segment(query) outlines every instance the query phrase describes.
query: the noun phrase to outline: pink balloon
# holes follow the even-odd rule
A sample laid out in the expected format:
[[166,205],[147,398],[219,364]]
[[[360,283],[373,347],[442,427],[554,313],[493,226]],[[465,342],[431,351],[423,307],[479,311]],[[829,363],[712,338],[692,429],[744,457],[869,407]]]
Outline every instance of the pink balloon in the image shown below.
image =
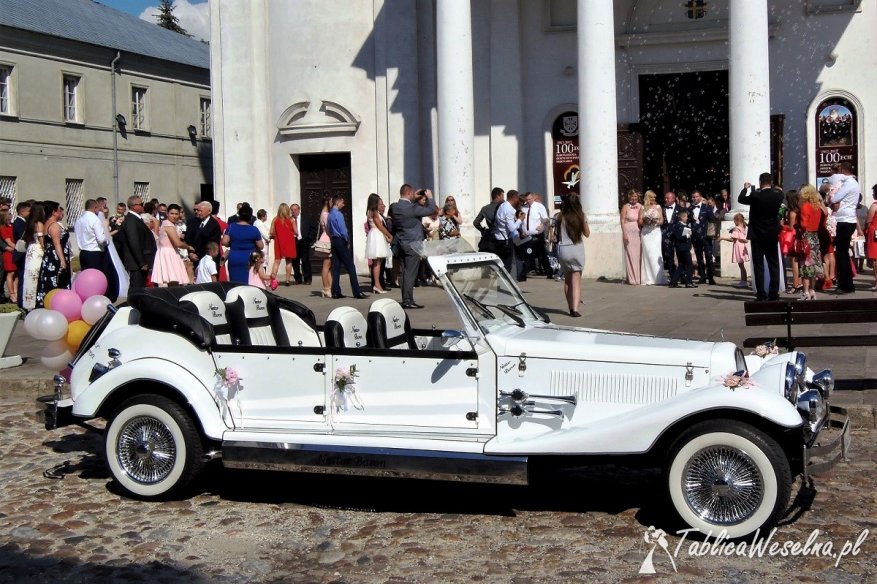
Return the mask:
[[107,278],[105,274],[97,269],[90,268],[81,271],[73,281],[73,290],[79,297],[82,302],[91,296],[102,295],[106,292],[108,284]]
[[82,307],[82,301],[75,291],[65,289],[60,289],[55,294],[52,301],[53,309],[63,314],[67,321],[71,322],[78,319],[79,321]]

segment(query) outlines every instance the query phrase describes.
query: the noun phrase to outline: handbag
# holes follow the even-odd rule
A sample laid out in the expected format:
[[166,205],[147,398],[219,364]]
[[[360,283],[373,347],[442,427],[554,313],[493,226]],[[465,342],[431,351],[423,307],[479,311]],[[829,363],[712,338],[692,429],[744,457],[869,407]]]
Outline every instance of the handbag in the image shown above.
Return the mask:
[[790,253],[794,253],[794,247],[796,239],[796,235],[795,231],[791,226],[783,225],[779,234],[779,243],[782,255],[789,255]]
[[792,248],[792,254],[799,256],[809,256],[811,252],[811,248],[809,244],[805,239],[801,238],[795,238]]
[[331,256],[331,241],[327,232],[321,228],[321,234],[318,239],[312,246],[315,258],[325,259]]
[[708,221],[706,228],[705,237],[709,239],[715,239],[718,235],[718,226],[717,222],[713,221]]

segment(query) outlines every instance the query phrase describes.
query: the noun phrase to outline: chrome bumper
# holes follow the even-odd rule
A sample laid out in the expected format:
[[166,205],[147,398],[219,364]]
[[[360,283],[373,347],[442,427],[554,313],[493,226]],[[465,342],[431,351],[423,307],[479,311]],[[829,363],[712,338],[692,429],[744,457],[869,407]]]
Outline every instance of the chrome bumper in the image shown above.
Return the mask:
[[827,473],[841,460],[845,460],[850,443],[850,420],[846,409],[838,406],[829,406],[827,414],[821,428],[803,448],[803,472],[805,480],[812,475],[819,475]]

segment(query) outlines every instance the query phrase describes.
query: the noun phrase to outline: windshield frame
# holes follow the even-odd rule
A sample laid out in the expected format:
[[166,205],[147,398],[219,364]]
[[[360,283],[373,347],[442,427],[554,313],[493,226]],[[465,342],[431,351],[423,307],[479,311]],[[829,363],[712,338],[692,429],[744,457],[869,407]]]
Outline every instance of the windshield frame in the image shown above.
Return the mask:
[[[497,259],[474,259],[465,263],[448,263],[442,277],[447,284],[447,290],[451,294],[455,304],[469,316],[469,320],[477,326],[479,331],[485,334],[503,326],[513,325],[523,327],[539,322],[544,322],[543,318],[525,299],[522,292]],[[462,272],[470,271],[474,273],[477,269],[482,271],[481,277],[460,279],[453,277]],[[493,317],[488,317],[482,306],[492,313]]]

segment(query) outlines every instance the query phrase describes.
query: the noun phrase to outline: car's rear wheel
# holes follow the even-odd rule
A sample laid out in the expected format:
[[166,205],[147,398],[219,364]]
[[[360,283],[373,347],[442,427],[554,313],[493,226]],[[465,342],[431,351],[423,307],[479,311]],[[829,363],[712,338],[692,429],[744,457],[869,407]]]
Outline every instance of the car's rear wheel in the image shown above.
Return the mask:
[[139,498],[164,498],[180,493],[203,469],[203,450],[199,434],[189,415],[175,402],[160,395],[143,395],[131,399],[123,403],[110,418],[105,431],[105,454],[108,467],[114,479],[129,494]]
[[749,425],[728,420],[698,423],[679,437],[671,449],[665,471],[665,480],[673,506],[682,520],[703,533],[717,536],[724,530],[729,538],[740,538],[773,525],[788,507],[792,480],[788,459],[778,443],[763,432]]

